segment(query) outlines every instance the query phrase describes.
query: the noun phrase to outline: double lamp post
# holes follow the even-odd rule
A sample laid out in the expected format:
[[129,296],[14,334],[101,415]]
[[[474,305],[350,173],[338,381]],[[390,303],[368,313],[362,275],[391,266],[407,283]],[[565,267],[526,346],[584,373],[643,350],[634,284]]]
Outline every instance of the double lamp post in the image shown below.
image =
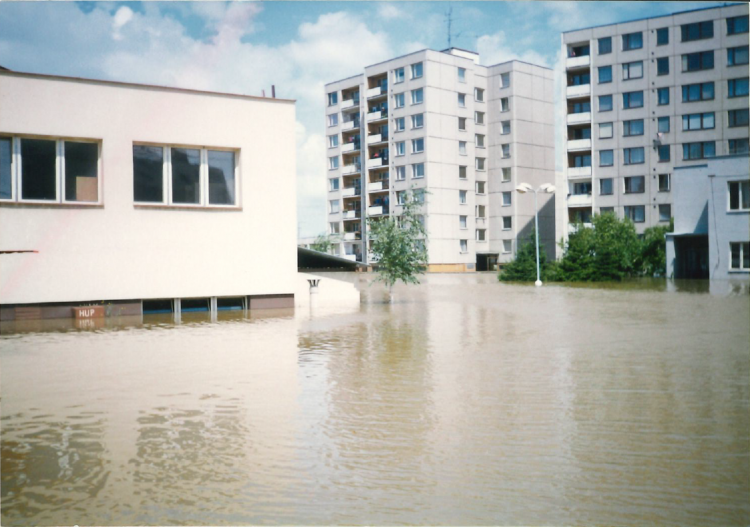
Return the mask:
[[551,193],[555,193],[555,187],[548,183],[541,185],[538,189],[534,189],[529,183],[520,183],[515,189],[518,193],[534,192],[535,220],[535,230],[536,252],[536,263],[537,279],[535,283],[537,287],[541,286],[542,282],[540,278],[539,249],[538,215],[537,193],[540,192]]

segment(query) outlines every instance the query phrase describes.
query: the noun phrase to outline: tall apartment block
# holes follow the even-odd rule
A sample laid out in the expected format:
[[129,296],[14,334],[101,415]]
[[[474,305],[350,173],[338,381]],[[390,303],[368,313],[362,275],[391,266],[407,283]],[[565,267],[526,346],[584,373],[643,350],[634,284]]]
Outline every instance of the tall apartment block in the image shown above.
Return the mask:
[[[424,50],[364,68],[364,73],[326,85],[326,110],[329,233],[337,240],[333,253],[364,263],[372,263],[366,219],[399,214],[410,192],[421,202],[421,213],[428,235],[429,270],[433,272],[483,270],[512,259],[519,241],[533,232],[534,196],[513,191],[522,182],[537,186],[554,181],[554,146],[553,73],[550,69],[514,60],[489,67],[478,65],[478,54],[454,48],[444,51]],[[539,194],[540,237],[551,249],[554,243],[554,200],[550,194]]]
[[565,57],[565,168],[558,188],[567,189],[567,197],[561,192],[556,206],[558,238],[567,236],[576,221],[589,222],[592,215],[610,211],[633,220],[639,233],[649,226],[668,224],[672,213],[671,181],[675,166],[699,165],[713,156],[748,153],[748,8],[746,4],[695,10],[658,17],[572,31],[562,34],[562,46]]

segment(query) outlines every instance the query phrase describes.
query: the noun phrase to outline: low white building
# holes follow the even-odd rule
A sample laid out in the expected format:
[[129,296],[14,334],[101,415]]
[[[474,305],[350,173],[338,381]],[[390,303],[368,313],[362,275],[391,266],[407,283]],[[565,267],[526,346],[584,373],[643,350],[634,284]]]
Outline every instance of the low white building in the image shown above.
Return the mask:
[[293,307],[296,278],[296,192],[294,135],[295,101],[163,87],[3,71],[0,75],[0,289],[1,319],[71,317],[71,305],[104,304],[108,315],[141,313],[144,307],[173,309]]

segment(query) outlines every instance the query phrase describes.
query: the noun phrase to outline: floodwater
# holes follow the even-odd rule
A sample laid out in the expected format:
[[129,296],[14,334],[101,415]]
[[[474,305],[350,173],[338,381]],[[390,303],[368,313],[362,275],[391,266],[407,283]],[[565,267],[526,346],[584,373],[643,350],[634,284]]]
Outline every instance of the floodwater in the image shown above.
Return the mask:
[[421,286],[396,287],[393,303],[386,303],[383,286],[363,287],[360,309],[221,314],[213,324],[199,313],[184,314],[179,326],[162,314],[91,329],[4,327],[0,343],[2,411],[2,525],[346,524],[515,525],[747,525],[750,521],[750,297],[744,290],[713,294],[703,286],[665,287],[665,282],[616,288],[500,285],[492,274],[426,276]]

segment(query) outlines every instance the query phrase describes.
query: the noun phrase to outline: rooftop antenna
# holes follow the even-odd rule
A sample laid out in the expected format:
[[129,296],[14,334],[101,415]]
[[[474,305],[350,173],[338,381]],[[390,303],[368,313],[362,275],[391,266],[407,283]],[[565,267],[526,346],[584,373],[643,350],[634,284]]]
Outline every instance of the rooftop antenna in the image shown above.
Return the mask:
[[445,14],[447,30],[447,37],[448,49],[452,48],[452,41],[454,37],[457,39],[463,34],[463,31],[453,34],[452,29],[453,22],[452,9],[452,5]]

